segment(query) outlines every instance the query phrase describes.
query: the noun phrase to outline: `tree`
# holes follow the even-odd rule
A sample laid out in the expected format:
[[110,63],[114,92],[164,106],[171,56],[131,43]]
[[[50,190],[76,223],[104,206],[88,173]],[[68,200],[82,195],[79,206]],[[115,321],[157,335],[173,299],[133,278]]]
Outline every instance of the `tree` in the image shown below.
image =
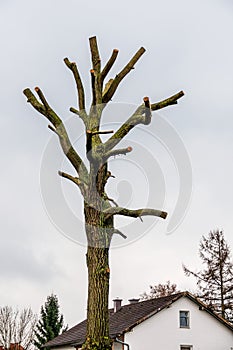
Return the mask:
[[28,350],[33,349],[33,343],[35,326],[37,321],[37,316],[32,312],[31,308],[26,308],[21,311],[15,310],[9,306],[0,307],[0,345],[6,350],[22,350],[20,349]]
[[[129,118],[126,122],[121,125],[118,130],[101,130],[101,118],[104,110],[110,102],[120,83],[134,67],[134,66],[146,50],[142,46],[120,72],[104,86],[104,82],[118,55],[118,50],[114,49],[109,59],[102,69],[100,56],[96,37],[91,37],[89,41],[92,61],[92,68],[90,72],[92,92],[92,101],[89,111],[87,109],[84,89],[77,65],[67,58],[63,59],[67,67],[71,70],[76,84],[78,99],[76,108],[71,107],[70,111],[79,116],[84,123],[86,134],[86,155],[88,167],[72,145],[66,129],[62,120],[49,104],[42,91],[39,87],[34,88],[39,98],[38,100],[29,88],[23,90],[27,100],[36,110],[47,118],[50,123],[49,128],[58,136],[62,150],[74,169],[76,175],[71,175],[59,170],[60,176],[73,182],[79,189],[84,200],[84,206],[85,228],[87,240],[87,250],[86,259],[88,271],[87,329],[86,334],[86,341],[82,348],[86,349],[105,350],[111,349],[111,340],[109,336],[108,304],[109,292],[109,278],[110,274],[109,263],[109,249],[113,235],[118,234],[125,237],[114,225],[114,217],[121,215],[129,217],[138,218],[149,215],[155,216],[165,219],[168,213],[151,208],[130,209],[119,206],[106,194],[106,185],[112,175],[108,168],[108,162],[111,157],[126,154],[132,151],[132,147],[122,148],[115,148],[137,124],[147,125],[151,123],[152,112],[170,105],[176,104],[178,99],[185,95],[182,91],[162,101],[151,104],[148,97],[144,97],[143,102]],[[112,134],[105,143],[101,140],[101,134]]]
[[44,344],[55,337],[59,335],[62,329],[64,324],[63,315],[59,311],[59,305],[57,295],[52,294],[48,296],[44,306],[41,307],[40,318],[36,326],[34,344],[37,348],[41,349]]
[[179,292],[179,290],[177,290],[177,285],[175,284],[171,284],[170,280],[169,280],[164,284],[157,284],[159,285],[150,286],[150,291],[149,293],[145,292],[142,295],[141,293],[140,299],[143,300],[147,300],[171,295]]
[[223,317],[233,322],[233,267],[230,248],[225,239],[223,231],[215,230],[209,233],[206,237],[202,236],[199,247],[199,255],[202,261],[203,269],[197,272],[193,272],[184,265],[183,266],[184,271],[187,276],[193,275],[197,280],[197,285],[198,289],[197,296],[216,312]]

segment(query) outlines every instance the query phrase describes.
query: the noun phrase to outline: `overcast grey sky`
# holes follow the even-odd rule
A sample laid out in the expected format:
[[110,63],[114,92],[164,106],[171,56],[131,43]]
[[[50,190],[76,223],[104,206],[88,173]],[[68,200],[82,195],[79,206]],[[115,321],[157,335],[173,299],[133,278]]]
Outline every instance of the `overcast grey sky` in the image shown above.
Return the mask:
[[[55,109],[66,120],[70,119],[69,106],[75,106],[76,95],[71,75],[63,63],[64,56],[77,61],[86,89],[90,92],[89,79],[90,59],[89,55],[88,38],[93,35],[97,36],[103,62],[108,58],[113,47],[120,50],[113,76],[142,45],[148,50],[120,87],[112,102],[139,105],[145,95],[155,102],[184,89],[185,95],[176,106],[161,111],[160,115],[172,125],[183,140],[192,164],[193,174],[193,195],[186,218],[171,236],[166,234],[167,223],[161,221],[139,240],[123,247],[111,250],[111,281],[110,300],[119,295],[126,302],[128,298],[136,297],[154,283],[163,283],[169,279],[177,284],[180,289],[194,289],[195,283],[183,275],[182,262],[193,268],[199,268],[198,246],[201,236],[216,228],[224,229],[227,240],[233,248],[232,228],[233,168],[232,164],[233,94],[233,5],[231,0],[159,1],[101,1],[97,2],[72,0],[62,1],[56,0],[22,1],[2,0],[0,6],[1,52],[0,60],[1,132],[0,144],[1,156],[1,216],[0,305],[32,306],[36,313],[51,291],[57,294],[65,317],[70,326],[79,321],[85,316],[87,285],[85,261],[85,248],[64,237],[52,223],[45,210],[41,195],[40,175],[41,165],[51,134],[47,127],[48,123],[27,104],[22,92],[23,88],[40,86]],[[166,185],[166,209],[172,213],[179,190],[177,174],[168,154],[167,160],[161,159]],[[120,173],[121,182],[116,190],[120,193],[126,190],[140,192],[140,188],[130,188],[128,174]],[[79,194],[71,187],[64,185],[72,203],[80,203]],[[49,181],[57,181],[55,171],[49,174]],[[146,224],[138,221],[138,227],[143,231]],[[152,129],[156,129],[155,115]],[[81,131],[77,128],[76,140]]]

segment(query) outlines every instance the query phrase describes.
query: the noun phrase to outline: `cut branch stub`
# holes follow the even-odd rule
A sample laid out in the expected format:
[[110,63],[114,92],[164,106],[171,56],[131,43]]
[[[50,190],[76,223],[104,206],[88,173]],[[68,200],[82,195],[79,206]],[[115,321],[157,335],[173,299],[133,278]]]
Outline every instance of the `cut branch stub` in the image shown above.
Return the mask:
[[96,84],[95,73],[94,69],[91,69],[90,71],[91,75],[91,79],[92,93],[93,100],[92,101],[92,105],[96,105]]
[[38,95],[46,110],[47,110],[51,109],[41,90],[39,87],[35,87],[35,89],[34,89]]
[[120,236],[125,239],[128,237],[119,230],[118,229],[114,229],[113,233],[116,234],[120,235]]
[[111,157],[113,157],[121,155],[126,155],[126,154],[131,152],[133,149],[133,148],[129,146],[130,147],[120,149],[112,150],[106,153],[104,157],[103,156],[103,161],[105,162]]
[[100,57],[97,43],[97,39],[95,35],[94,37],[89,38],[90,47],[92,59],[93,69],[98,73],[100,73],[101,65],[101,61]]
[[118,55],[119,51],[118,49],[114,49],[111,56],[107,62],[101,73],[101,83],[102,85],[105,78],[109,72],[113,65]]
[[151,119],[152,115],[151,112],[151,108],[150,104],[149,97],[144,97],[145,110],[145,120],[144,124],[147,125],[149,125],[151,123]]
[[114,133],[114,130],[109,130],[101,131],[99,130],[95,131],[87,130],[87,133],[91,134],[92,136],[100,134],[107,134]]

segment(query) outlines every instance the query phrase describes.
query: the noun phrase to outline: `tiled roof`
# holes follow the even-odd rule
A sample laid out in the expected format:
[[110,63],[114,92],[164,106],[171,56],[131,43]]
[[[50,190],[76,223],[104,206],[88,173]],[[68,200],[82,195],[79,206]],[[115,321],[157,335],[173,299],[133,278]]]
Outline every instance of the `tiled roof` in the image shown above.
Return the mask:
[[[109,311],[110,333],[111,338],[113,339],[122,334],[129,331],[137,325],[154,315],[174,302],[183,296],[187,296],[188,298],[202,307],[209,313],[223,323],[229,328],[233,331],[233,326],[223,319],[215,314],[213,312],[206,308],[206,306],[188,292],[182,292],[168,296],[144,301],[131,304],[123,305],[116,313],[111,308]],[[45,346],[53,347],[57,347],[67,345],[82,345],[85,340],[86,326],[86,320],[82,321],[82,322],[45,344]]]

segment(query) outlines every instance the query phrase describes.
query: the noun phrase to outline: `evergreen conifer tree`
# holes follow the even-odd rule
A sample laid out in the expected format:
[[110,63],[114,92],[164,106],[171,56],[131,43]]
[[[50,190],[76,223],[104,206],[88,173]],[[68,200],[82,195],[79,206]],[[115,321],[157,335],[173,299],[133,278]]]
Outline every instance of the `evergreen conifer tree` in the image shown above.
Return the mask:
[[199,248],[199,255],[202,261],[203,269],[198,272],[193,272],[183,265],[184,272],[188,276],[193,275],[197,280],[198,291],[197,296],[201,299],[212,309],[224,318],[232,322],[233,322],[233,266],[230,248],[225,239],[223,231],[216,230],[210,232],[206,237],[202,235]]
[[34,345],[39,349],[41,349],[43,345],[47,342],[60,334],[62,330],[64,324],[64,320],[63,316],[59,311],[59,305],[57,295],[52,294],[48,296],[44,306],[41,307],[40,318],[36,326],[35,334],[35,338]]

